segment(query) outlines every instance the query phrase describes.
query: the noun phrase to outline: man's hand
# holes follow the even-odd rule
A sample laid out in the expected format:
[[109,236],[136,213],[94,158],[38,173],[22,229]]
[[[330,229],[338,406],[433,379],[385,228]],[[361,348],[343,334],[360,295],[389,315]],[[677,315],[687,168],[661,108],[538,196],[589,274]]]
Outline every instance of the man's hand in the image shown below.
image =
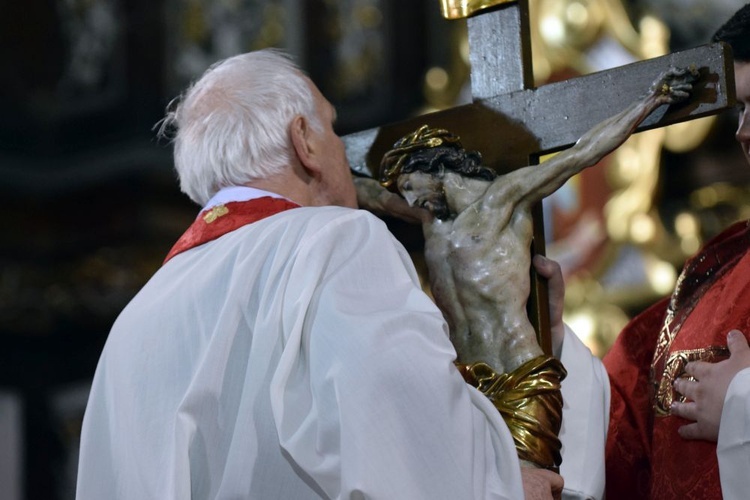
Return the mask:
[[698,80],[699,72],[694,66],[686,68],[670,68],[660,75],[651,88],[651,94],[655,97],[658,104],[672,104],[684,101],[689,98],[693,88],[692,84]]
[[538,274],[548,280],[549,309],[550,317],[550,325],[553,354],[559,358],[563,342],[565,329],[563,322],[565,287],[561,268],[558,262],[547,258],[541,255],[534,255],[532,262],[534,267]]
[[385,215],[395,217],[410,223],[420,223],[431,220],[432,216],[428,211],[422,208],[412,207],[400,196],[387,190],[375,179],[355,176],[353,179],[356,189],[357,195],[357,201],[360,208],[370,211],[378,215]]
[[523,486],[526,500],[548,500],[552,499],[559,500],[561,497],[564,481],[560,475],[548,470],[524,466],[521,469]]
[[716,442],[718,438],[719,428],[725,397],[730,383],[736,374],[745,368],[750,367],[750,348],[744,335],[739,330],[731,330],[727,337],[727,343],[730,353],[729,359],[716,363],[712,363],[697,361],[686,364],[686,373],[697,380],[693,381],[683,378],[674,381],[674,388],[681,394],[687,397],[690,401],[683,403],[676,402],[672,404],[671,413],[695,422],[682,426],[678,431],[681,437],[688,439],[699,439]]

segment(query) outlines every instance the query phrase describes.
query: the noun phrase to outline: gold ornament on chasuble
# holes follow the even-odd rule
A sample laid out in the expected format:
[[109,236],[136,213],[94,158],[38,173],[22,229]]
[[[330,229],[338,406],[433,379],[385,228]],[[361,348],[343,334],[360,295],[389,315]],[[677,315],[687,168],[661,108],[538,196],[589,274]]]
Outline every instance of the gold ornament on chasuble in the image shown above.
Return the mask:
[[[729,354],[728,348],[723,346],[711,346],[695,349],[670,351],[671,346],[688,314],[695,307],[696,297],[693,302],[676,312],[675,300],[670,304],[658,337],[653,359],[650,369],[650,379],[654,412],[657,417],[665,417],[671,415],[671,406],[673,402],[685,402],[686,398],[675,391],[673,384],[676,379],[683,378],[694,379],[686,374],[685,369],[687,363],[695,361],[716,362],[727,358]],[[674,295],[678,295],[685,280],[685,272],[679,276]]]
[[[649,374],[654,414],[658,417],[665,417],[671,415],[671,404],[675,401],[684,402],[685,398],[674,390],[673,383],[679,378],[688,377],[685,371],[686,364],[694,361],[717,362],[728,358],[730,350],[724,345],[716,345],[717,339],[712,340],[708,334],[700,334],[698,346],[688,349],[680,349],[676,347],[689,347],[685,343],[672,347],[679,333],[682,339],[695,339],[695,328],[680,333],[683,325],[710,288],[724,276],[742,256],[750,241],[747,223],[736,223],[728,236],[703,248],[701,252],[687,262],[679,276],[669,303],[663,323],[658,336]],[[710,345],[701,346],[704,342]]]
[[517,0],[441,0],[441,11],[443,16],[447,19],[461,19],[471,16],[480,11],[503,4],[515,3]]

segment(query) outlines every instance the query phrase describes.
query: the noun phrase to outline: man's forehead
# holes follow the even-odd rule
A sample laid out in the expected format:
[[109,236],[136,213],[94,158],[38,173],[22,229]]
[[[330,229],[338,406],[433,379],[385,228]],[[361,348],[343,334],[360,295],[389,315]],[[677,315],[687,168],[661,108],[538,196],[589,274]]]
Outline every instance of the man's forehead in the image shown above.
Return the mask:
[[322,93],[318,87],[309,77],[305,75],[304,78],[312,93],[314,99],[319,102],[324,104],[327,107],[333,107],[331,103],[326,98]]
[[320,104],[321,102],[321,109],[326,113],[330,114],[331,118],[331,122],[335,122],[337,118],[337,112],[335,106],[318,91],[319,99]]

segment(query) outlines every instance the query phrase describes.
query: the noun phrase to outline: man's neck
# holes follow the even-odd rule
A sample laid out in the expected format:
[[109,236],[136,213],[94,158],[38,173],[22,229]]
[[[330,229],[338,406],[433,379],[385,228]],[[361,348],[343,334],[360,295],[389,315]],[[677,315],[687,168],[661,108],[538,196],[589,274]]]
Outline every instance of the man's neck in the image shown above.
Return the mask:
[[290,200],[302,206],[308,206],[312,205],[311,198],[311,191],[306,183],[290,170],[288,170],[279,175],[247,183],[246,186],[274,193]]

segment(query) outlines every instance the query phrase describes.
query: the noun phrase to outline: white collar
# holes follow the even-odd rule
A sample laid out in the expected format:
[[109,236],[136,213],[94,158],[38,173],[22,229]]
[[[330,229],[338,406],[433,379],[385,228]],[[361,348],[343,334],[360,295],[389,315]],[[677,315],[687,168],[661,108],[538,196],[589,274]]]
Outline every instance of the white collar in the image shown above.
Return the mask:
[[234,202],[248,201],[254,199],[264,197],[270,197],[289,200],[288,199],[275,193],[247,186],[229,186],[221,189],[213,195],[203,208],[201,212],[209,209],[218,205]]

